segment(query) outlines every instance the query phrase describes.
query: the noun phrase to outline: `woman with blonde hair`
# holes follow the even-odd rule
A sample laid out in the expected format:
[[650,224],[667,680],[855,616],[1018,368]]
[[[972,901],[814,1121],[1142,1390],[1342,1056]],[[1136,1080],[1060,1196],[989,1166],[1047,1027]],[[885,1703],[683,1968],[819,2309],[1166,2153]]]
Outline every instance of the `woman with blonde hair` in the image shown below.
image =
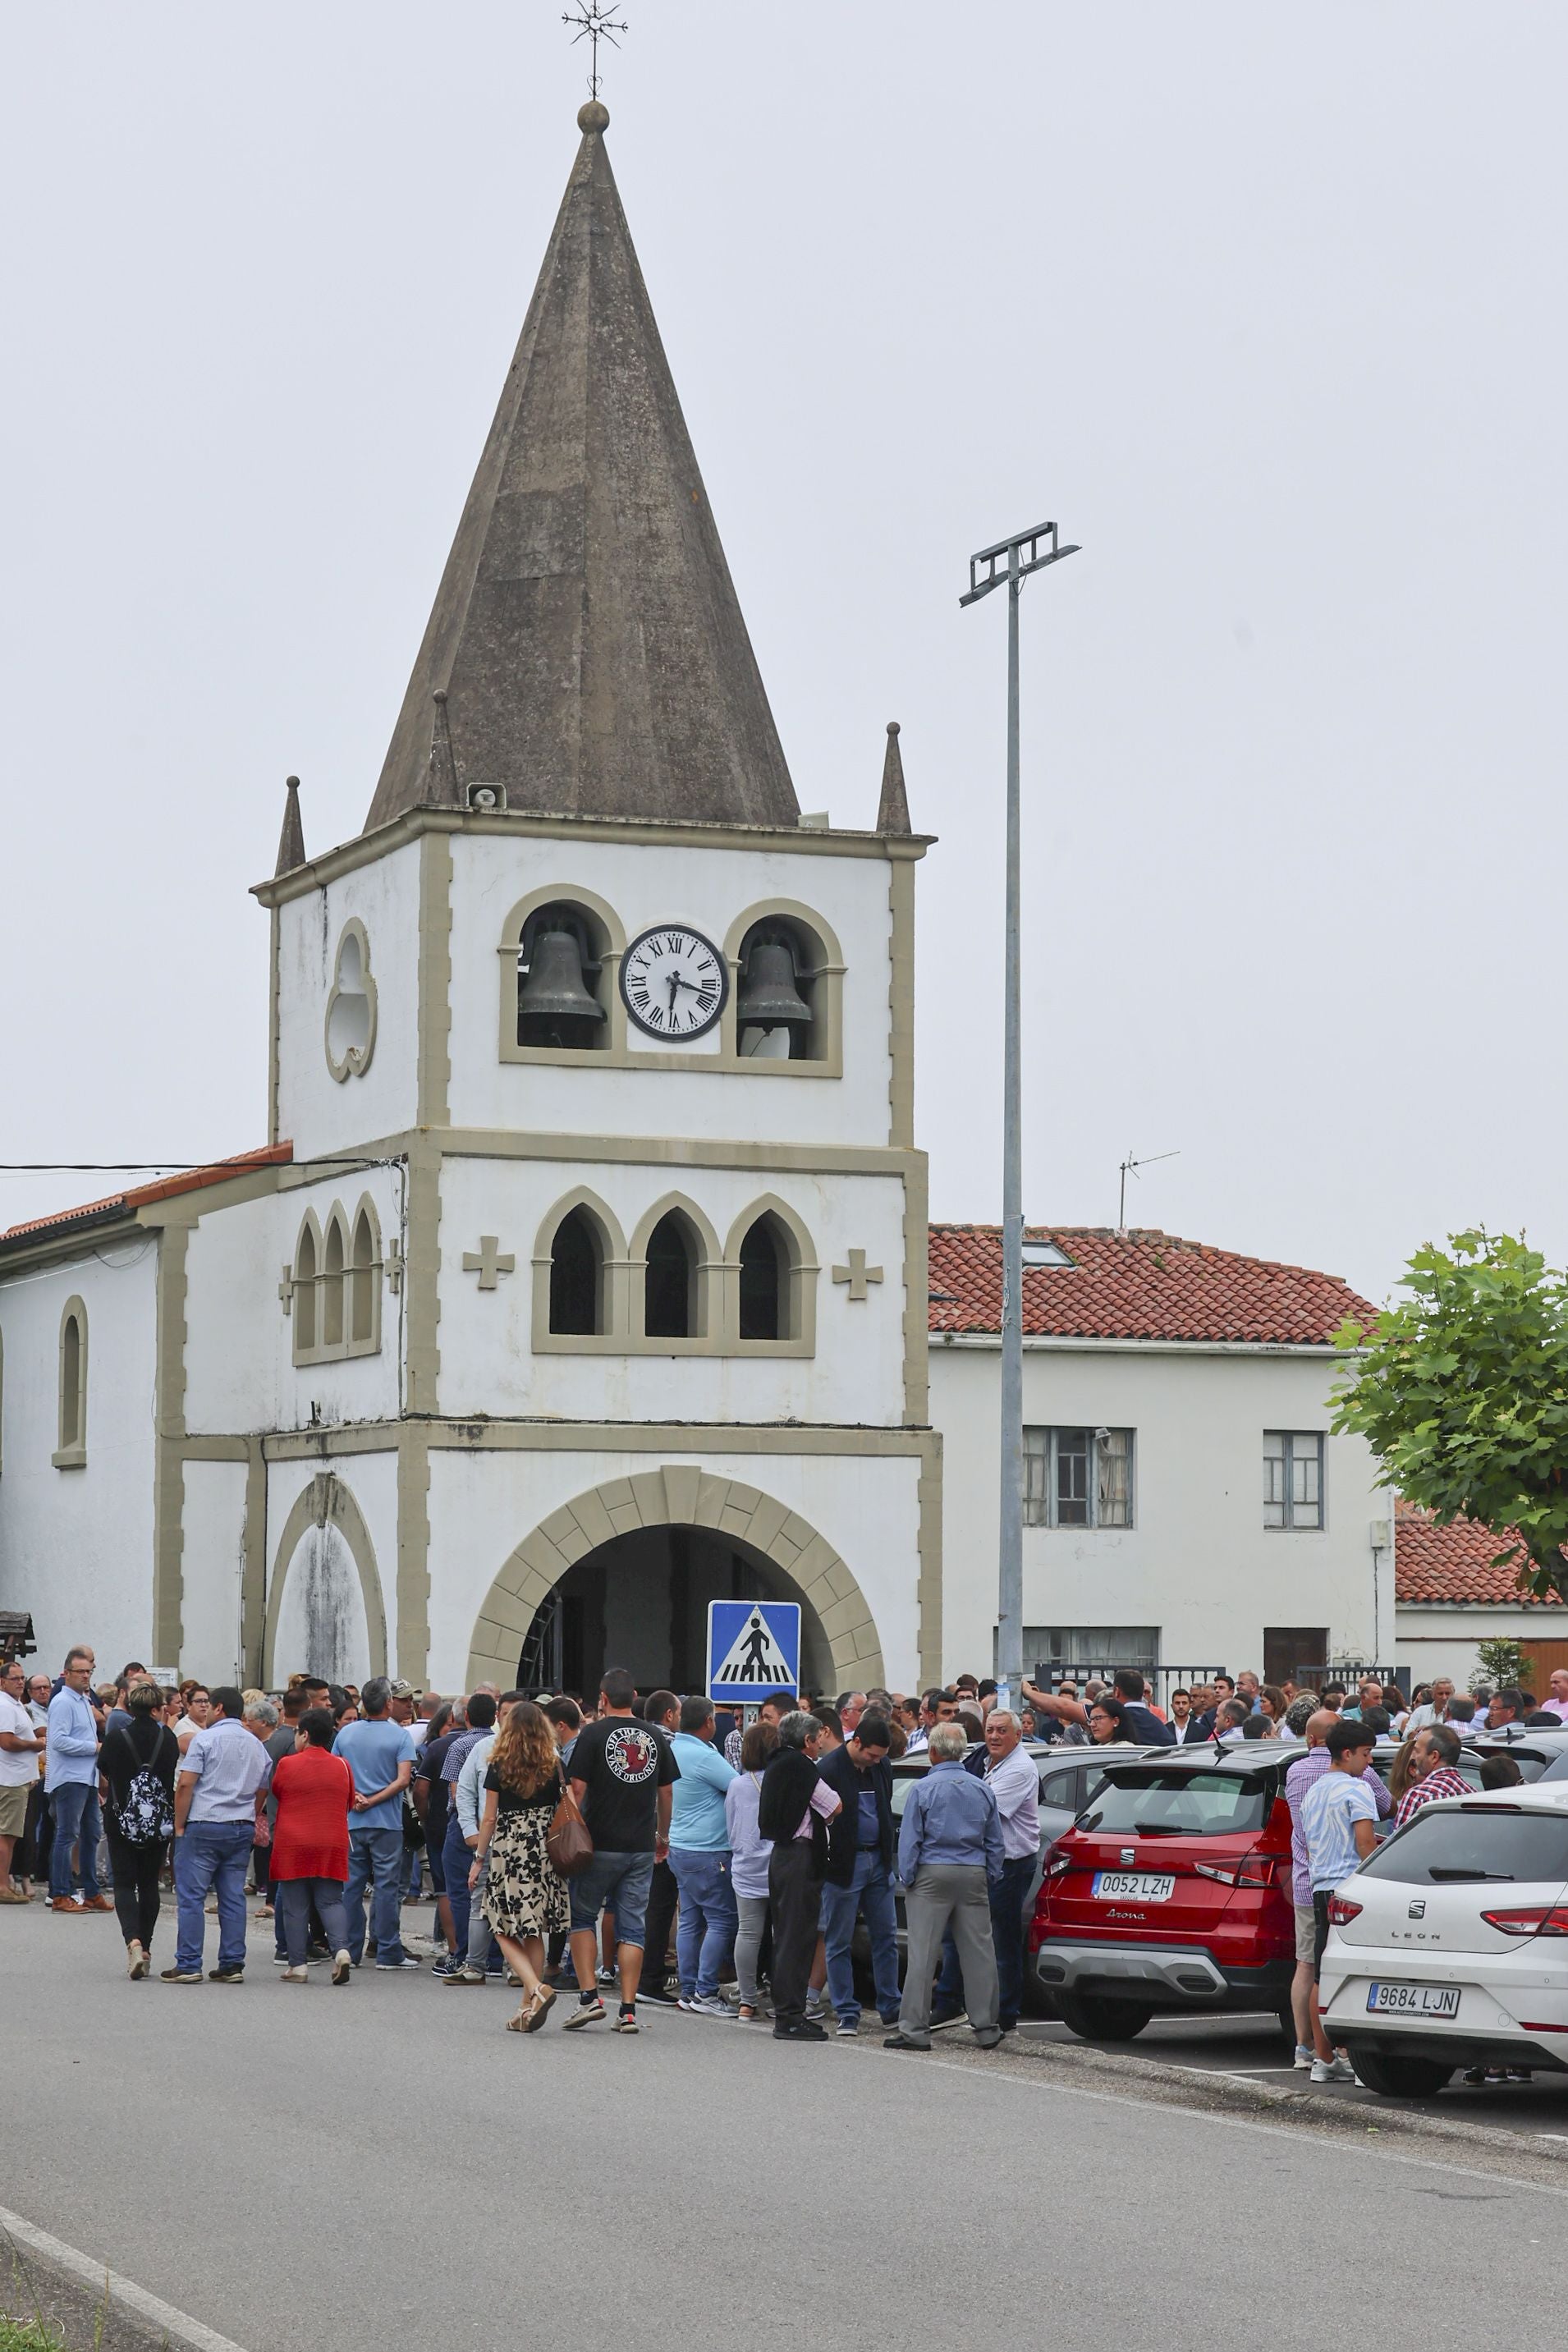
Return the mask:
[[1418,1732],[1412,1732],[1405,1737],[1388,1771],[1387,1785],[1395,1810],[1412,1784],[1412,1752]]
[[552,1725],[536,1703],[521,1699],[506,1710],[484,1777],[485,1801],[469,1881],[471,1889],[483,1882],[482,1910],[509,1965],[523,1986],[524,2000],[506,2030],[529,2033],[541,2028],[557,1995],[543,1977],[546,1938],[569,1927],[568,1888],[549,1858],[546,1835],[563,1785]]

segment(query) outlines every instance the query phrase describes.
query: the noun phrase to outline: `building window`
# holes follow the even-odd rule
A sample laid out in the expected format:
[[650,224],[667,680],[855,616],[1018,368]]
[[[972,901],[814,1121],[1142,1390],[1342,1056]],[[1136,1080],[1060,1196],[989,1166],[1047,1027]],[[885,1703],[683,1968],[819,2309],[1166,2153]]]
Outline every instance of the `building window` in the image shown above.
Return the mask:
[[58,1447],[52,1457],[54,1466],[64,1469],[85,1465],[86,1457],[88,1356],[88,1324],[85,1305],[79,1297],[71,1297],[62,1313],[58,1345]]
[[1129,1429],[1036,1426],[1024,1429],[1024,1519],[1026,1527],[1125,1528],[1132,1525],[1132,1470],[1134,1433]]
[[581,1206],[573,1209],[558,1224],[552,1239],[549,1284],[549,1331],[553,1334],[585,1336],[604,1331],[605,1255],[602,1237],[593,1216]]
[[743,1340],[776,1341],[788,1336],[789,1251],[781,1228],[773,1218],[766,1214],[756,1221],[742,1238],[739,1258],[739,1338]]
[[1069,1675],[1080,1680],[1095,1675],[1106,1679],[1121,1667],[1134,1668],[1152,1676],[1159,1667],[1161,1628],[1146,1626],[1024,1626],[1023,1653],[1026,1672],[1034,1680],[1037,1666]]
[[1323,1526],[1323,1437],[1321,1433],[1265,1431],[1264,1435],[1264,1527],[1270,1529],[1321,1529]]
[[366,1195],[356,1208],[352,1224],[341,1202],[331,1203],[323,1235],[313,1211],[307,1212],[299,1234],[291,1268],[286,1270],[293,1325],[292,1360],[300,1365],[379,1352],[381,1342],[381,1284],[384,1268],[379,1226],[374,1204]]
[[672,1339],[700,1336],[700,1323],[698,1302],[699,1256],[697,1239],[687,1219],[677,1210],[662,1215],[647,1240],[645,1275],[645,1335],[649,1338]]

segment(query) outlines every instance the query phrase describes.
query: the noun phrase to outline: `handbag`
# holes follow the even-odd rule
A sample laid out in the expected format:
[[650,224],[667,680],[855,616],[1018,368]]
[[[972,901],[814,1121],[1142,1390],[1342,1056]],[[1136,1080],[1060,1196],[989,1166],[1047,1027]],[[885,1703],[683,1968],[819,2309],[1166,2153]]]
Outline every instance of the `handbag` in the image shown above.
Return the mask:
[[595,1850],[592,1836],[568,1785],[563,1787],[546,1834],[546,1849],[551,1864],[562,1878],[570,1878],[581,1874],[592,1860]]

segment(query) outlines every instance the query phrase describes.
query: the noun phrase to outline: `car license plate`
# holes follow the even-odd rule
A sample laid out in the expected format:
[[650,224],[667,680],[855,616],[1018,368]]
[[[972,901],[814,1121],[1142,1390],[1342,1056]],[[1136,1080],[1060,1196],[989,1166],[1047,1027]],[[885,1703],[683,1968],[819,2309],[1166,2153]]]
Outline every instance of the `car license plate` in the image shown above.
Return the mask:
[[1460,1988],[1376,1982],[1370,1985],[1367,2004],[1368,2012],[1415,2014],[1426,2016],[1453,2017],[1458,2012]]
[[1106,1900],[1130,1899],[1152,1902],[1169,1900],[1174,1892],[1175,1875],[1126,1871],[1102,1871],[1095,1874],[1091,1892],[1095,1898]]

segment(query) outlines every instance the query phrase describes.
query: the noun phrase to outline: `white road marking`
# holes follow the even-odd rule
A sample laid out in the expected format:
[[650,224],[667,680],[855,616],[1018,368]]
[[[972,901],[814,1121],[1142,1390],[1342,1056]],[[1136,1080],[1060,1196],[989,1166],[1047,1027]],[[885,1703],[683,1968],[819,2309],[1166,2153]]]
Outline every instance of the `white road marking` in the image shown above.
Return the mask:
[[110,2305],[121,2306],[152,2323],[172,2342],[189,2347],[189,2352],[242,2352],[242,2348],[226,2337],[5,2209],[0,2206],[0,2234],[66,2272]]

